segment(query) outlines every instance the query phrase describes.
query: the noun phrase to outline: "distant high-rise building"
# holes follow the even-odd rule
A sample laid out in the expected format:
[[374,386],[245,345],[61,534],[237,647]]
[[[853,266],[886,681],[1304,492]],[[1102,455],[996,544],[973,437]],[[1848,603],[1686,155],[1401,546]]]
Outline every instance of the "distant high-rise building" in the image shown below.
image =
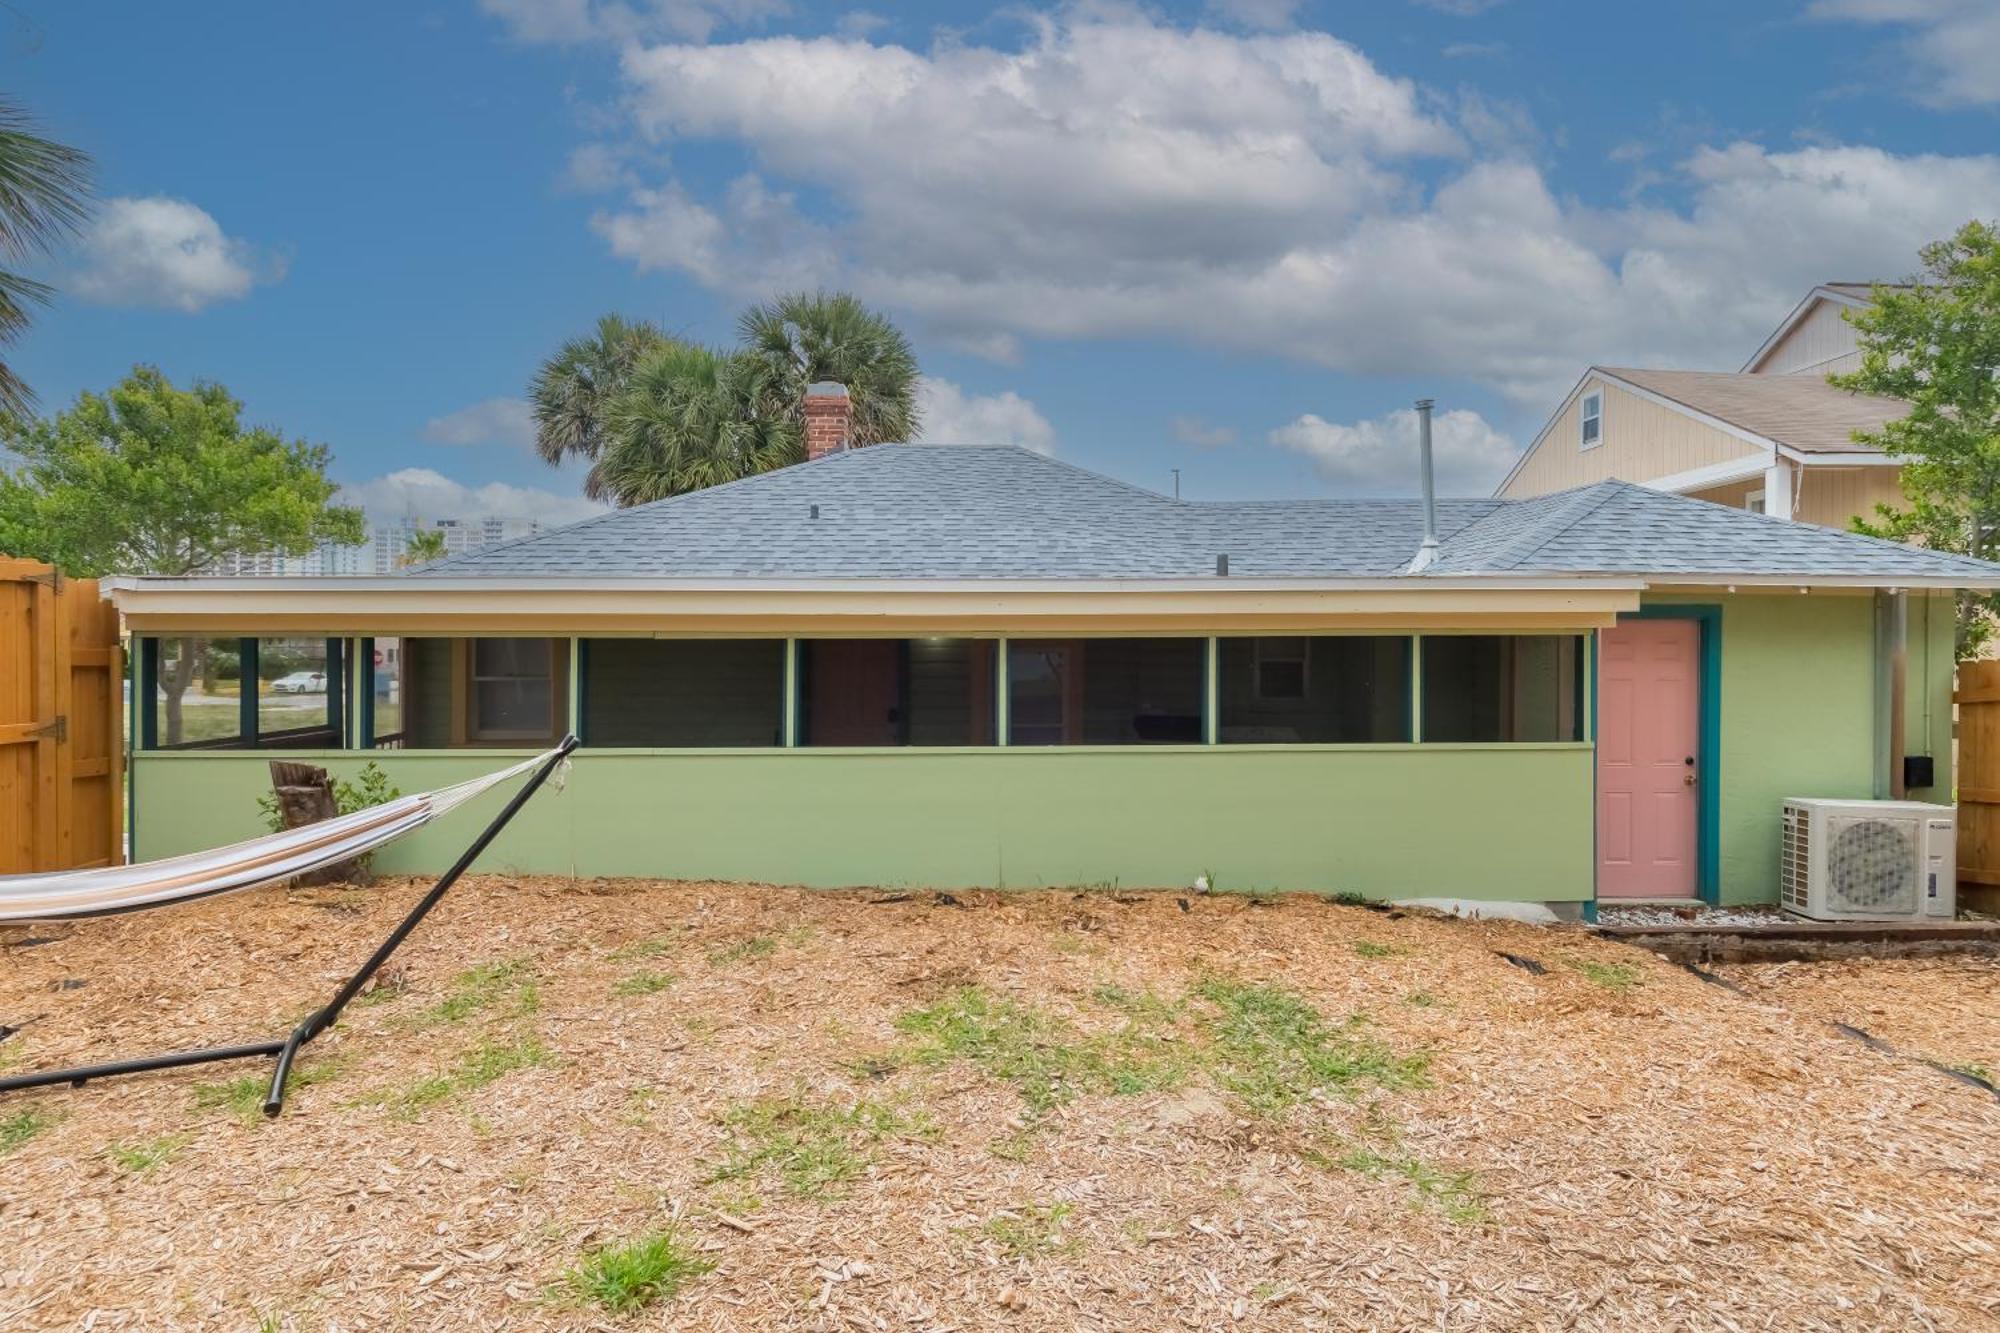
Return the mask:
[[352,547],[328,543],[301,557],[269,552],[227,556],[207,573],[216,576],[328,576],[383,575],[397,572],[413,534],[434,529],[444,535],[446,555],[457,555],[496,543],[537,535],[545,526],[535,519],[487,517],[466,519],[451,517],[429,520],[410,516],[372,526],[364,543]]

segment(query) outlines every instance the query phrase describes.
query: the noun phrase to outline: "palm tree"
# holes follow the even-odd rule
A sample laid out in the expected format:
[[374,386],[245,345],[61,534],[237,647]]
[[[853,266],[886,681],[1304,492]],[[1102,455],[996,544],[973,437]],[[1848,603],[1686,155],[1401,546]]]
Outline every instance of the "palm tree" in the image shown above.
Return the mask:
[[675,340],[665,340],[635,367],[624,390],[609,404],[604,423],[605,444],[589,481],[593,497],[629,506],[701,489],[788,465],[803,458],[802,430],[790,417],[762,410],[772,398],[769,367],[759,358],[745,353],[729,353]]
[[[0,257],[11,264],[52,250],[59,241],[75,233],[85,219],[92,161],[87,154],[35,134],[33,122],[13,100],[0,96]],[[0,269],[0,347],[17,341],[30,323],[29,306],[47,303],[53,288],[8,269]],[[4,362],[0,362],[0,415],[22,418],[33,409],[34,393]]]
[[920,426],[914,398],[920,373],[907,337],[887,318],[868,309],[850,294],[791,293],[747,311],[739,319],[739,333],[747,352],[763,361],[769,374],[768,406],[802,427],[806,388],[814,382],[835,381],[847,387],[853,407],[850,443],[860,445],[909,440]]
[[[594,334],[569,340],[539,368],[530,385],[530,399],[535,422],[537,453],[553,466],[572,456],[595,461],[603,451],[605,410],[622,389],[637,363],[667,339],[657,326],[647,321],[632,321],[610,313],[600,318]],[[587,481],[586,492],[595,494]]]
[[398,561],[399,566],[406,567],[423,564],[441,559],[447,554],[446,535],[441,529],[430,528],[414,530],[410,533]]

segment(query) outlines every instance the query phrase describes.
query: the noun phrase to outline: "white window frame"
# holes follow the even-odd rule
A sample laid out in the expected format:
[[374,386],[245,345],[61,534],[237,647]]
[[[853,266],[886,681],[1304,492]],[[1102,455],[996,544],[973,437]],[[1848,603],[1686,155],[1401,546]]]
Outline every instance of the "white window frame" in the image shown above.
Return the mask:
[[541,678],[547,679],[549,704],[543,725],[538,729],[501,729],[484,727],[479,708],[479,684],[484,680],[533,680],[537,676],[481,676],[479,669],[479,645],[482,639],[507,636],[478,636],[468,641],[466,657],[468,688],[465,717],[468,738],[477,741],[545,740],[554,733],[557,704],[556,693],[557,679],[555,646],[552,640],[530,636],[523,641],[540,643],[546,655],[546,671]]
[[[1594,449],[1602,445],[1603,439],[1604,396],[1601,387],[1582,396],[1579,405],[1579,451]],[[1594,437],[1589,434],[1589,428],[1594,423],[1597,431]]]
[[[1311,697],[1310,673],[1311,639],[1306,636],[1259,636],[1253,640],[1253,696],[1260,702],[1303,702]],[[1276,694],[1266,691],[1262,667],[1267,661],[1284,663],[1297,662],[1300,668],[1300,691],[1296,694]],[[1299,645],[1297,654],[1267,652],[1267,646],[1275,641],[1296,639]]]
[[1747,492],[1744,497],[1743,507],[1746,511],[1761,514],[1768,513],[1767,502],[1767,492],[1763,489],[1755,489]]

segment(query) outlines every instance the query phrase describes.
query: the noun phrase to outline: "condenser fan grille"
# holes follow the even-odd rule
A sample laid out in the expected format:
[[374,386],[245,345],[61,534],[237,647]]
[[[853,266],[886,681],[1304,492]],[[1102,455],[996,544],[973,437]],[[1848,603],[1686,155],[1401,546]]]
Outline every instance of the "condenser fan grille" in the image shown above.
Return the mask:
[[1828,845],[1826,862],[1830,906],[1841,911],[1878,913],[1889,915],[1913,913],[1916,909],[1917,869],[1913,826],[1909,822],[1872,818],[1832,820],[1832,837]]

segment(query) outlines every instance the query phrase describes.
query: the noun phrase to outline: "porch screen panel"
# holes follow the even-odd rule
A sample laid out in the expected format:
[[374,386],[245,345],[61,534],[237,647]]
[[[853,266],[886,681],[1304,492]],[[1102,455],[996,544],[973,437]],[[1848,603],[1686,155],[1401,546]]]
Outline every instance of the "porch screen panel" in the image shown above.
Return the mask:
[[340,641],[321,638],[270,638],[256,641],[257,741],[259,748],[338,747],[346,681],[344,667],[337,646]]
[[915,639],[800,640],[801,687],[800,740],[807,746],[961,746],[993,743],[995,645],[989,640],[934,637]]
[[1009,744],[1019,746],[1044,745],[1196,744],[1202,740],[1205,640],[1117,638],[1009,641]]
[[163,748],[250,748],[255,736],[246,736],[242,724],[242,639],[231,637],[162,637],[158,644],[157,688],[150,704],[155,710],[157,744]]
[[222,748],[231,749],[325,747],[339,744],[346,693],[340,641],[318,638],[175,637],[159,639],[155,692],[142,706],[152,709],[151,734],[161,748]]
[[1582,692],[1583,638],[1573,635],[1495,636],[1426,636],[1423,641],[1422,739],[1427,742],[1572,742],[1584,739]]
[[784,640],[664,640],[607,638],[587,640],[584,652],[584,733],[592,747],[662,748],[773,747],[783,743]]
[[1276,636],[1256,638],[1223,638],[1219,644],[1220,741],[1224,743],[1398,743],[1410,740],[1411,641],[1408,636]]

